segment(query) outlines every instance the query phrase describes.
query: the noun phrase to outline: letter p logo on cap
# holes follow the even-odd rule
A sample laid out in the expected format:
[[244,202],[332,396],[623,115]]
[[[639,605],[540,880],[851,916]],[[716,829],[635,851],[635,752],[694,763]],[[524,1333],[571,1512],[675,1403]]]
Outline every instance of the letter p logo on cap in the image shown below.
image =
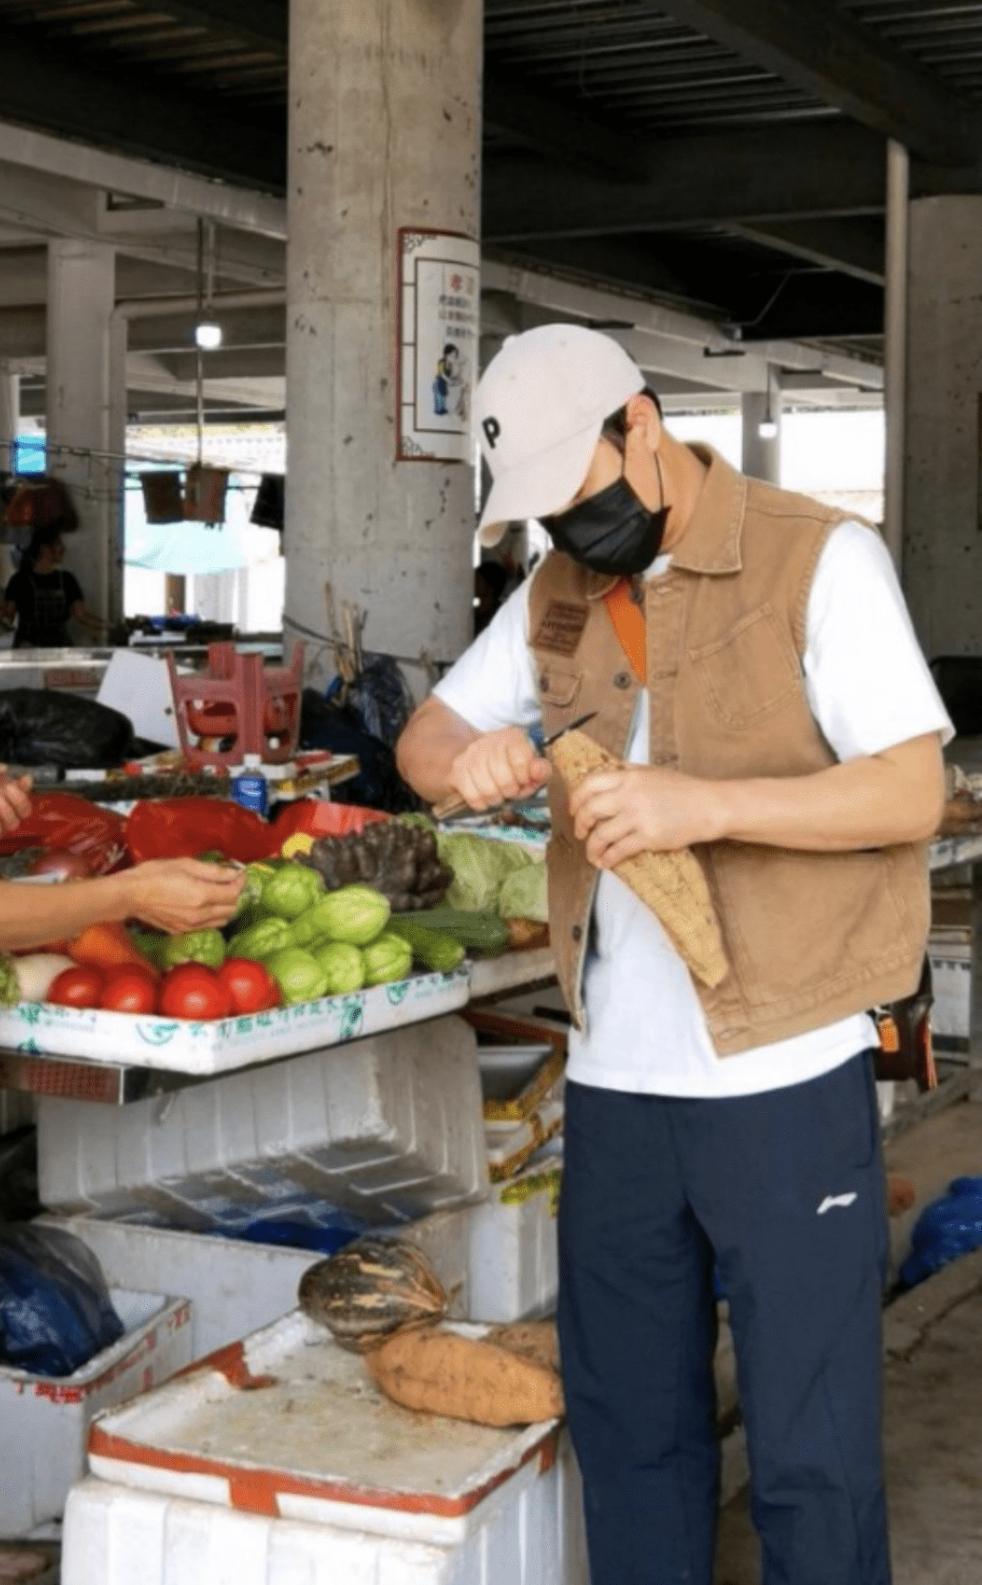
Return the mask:
[[494,450],[501,433],[501,427],[499,421],[495,418],[490,416],[482,421],[482,426],[488,445],[490,449]]

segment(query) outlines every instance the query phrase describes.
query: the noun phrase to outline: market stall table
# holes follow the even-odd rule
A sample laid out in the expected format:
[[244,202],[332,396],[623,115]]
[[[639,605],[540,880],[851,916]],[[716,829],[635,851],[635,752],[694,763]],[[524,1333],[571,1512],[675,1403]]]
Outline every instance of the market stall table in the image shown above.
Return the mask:
[[[160,1048],[134,1052],[121,1061],[103,1061],[92,1051],[57,1044],[57,1022],[39,1016],[26,1051],[23,1027],[15,1009],[0,1015],[0,1088],[119,1104],[194,1082],[199,1077],[241,1069],[319,1046],[323,1050],[364,1033],[391,1029],[446,1013],[473,1001],[548,984],[555,978],[555,965],[549,948],[513,952],[464,966],[455,982],[452,1007],[415,991],[398,1005],[390,1004],[382,1022],[325,1040],[300,1018],[295,1022],[293,1043],[269,1050],[245,1039],[234,1041],[235,1052],[221,1065],[182,1069]],[[895,1132],[925,1113],[982,1087],[982,834],[941,838],[930,847],[931,873],[967,868],[971,875],[973,898],[970,1043],[968,1061],[943,1077],[940,1089],[916,1099],[900,1110],[890,1125]],[[418,976],[419,985],[442,976]]]

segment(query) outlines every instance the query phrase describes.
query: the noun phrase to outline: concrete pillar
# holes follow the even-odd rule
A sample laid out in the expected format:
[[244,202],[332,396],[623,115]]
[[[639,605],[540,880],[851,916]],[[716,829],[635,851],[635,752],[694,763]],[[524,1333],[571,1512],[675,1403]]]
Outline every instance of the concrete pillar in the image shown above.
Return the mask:
[[[780,458],[782,407],[780,389],[773,389],[769,395],[765,392],[744,392],[741,399],[742,423],[742,470],[746,475],[775,484],[780,484]],[[759,427],[769,421],[777,427],[774,435],[761,435]]]
[[[397,460],[397,254],[399,229],[417,227],[478,237],[482,0],[292,0],[290,11],[290,126],[287,371],[287,635],[297,636],[291,622],[320,634],[326,632],[325,581],[332,581],[336,602],[354,600],[368,612],[365,647],[409,658],[425,649],[438,660],[451,659],[470,641],[475,480],[471,464]],[[423,687],[423,673],[413,668],[405,674],[415,690]],[[333,670],[329,654],[319,660],[320,679]]]
[[106,456],[112,448],[110,428],[111,376],[111,321],[114,302],[115,256],[112,246],[89,241],[57,240],[48,244],[47,361],[46,367],[48,471],[65,482],[79,517],[79,532],[68,541],[67,563],[78,576],[90,609],[102,617],[108,613],[110,577],[119,507],[119,466]]
[[982,196],[921,198],[911,202],[909,224],[908,320],[903,559],[905,589],[921,643],[930,658],[944,654],[982,654],[982,301],[979,294],[979,260],[982,255]]
[[7,443],[16,441],[20,414],[19,375],[9,373],[5,365],[0,361],[0,474],[14,471],[15,462],[13,445]]

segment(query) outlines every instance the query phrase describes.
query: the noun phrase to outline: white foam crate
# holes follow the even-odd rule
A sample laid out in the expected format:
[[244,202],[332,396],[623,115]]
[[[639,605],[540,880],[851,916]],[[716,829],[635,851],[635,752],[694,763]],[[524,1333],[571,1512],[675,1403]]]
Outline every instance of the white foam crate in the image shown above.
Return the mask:
[[66,1510],[61,1585],[321,1585],[588,1585],[579,1483],[571,1453],[555,1422],[520,1430],[495,1430],[407,1412],[386,1400],[370,1382],[362,1360],[340,1349],[298,1312],[128,1410],[106,1416],[92,1429],[89,1479],[73,1491]]
[[[42,1225],[58,1226],[83,1241],[96,1255],[109,1284],[140,1288],[155,1282],[168,1289],[179,1286],[192,1302],[191,1358],[200,1359],[283,1317],[295,1308],[299,1283],[304,1271],[324,1257],[317,1252],[275,1245],[264,1245],[144,1224],[85,1216],[60,1219],[46,1216]],[[400,1237],[411,1239],[430,1259],[450,1299],[450,1315],[460,1319],[468,1318],[468,1228],[471,1209],[433,1214],[400,1228]]]
[[558,1289],[557,1209],[562,1176],[562,1162],[555,1160],[532,1164],[508,1182],[493,1185],[488,1201],[467,1211],[468,1281],[468,1313],[471,1320],[487,1322],[509,1322],[542,1317],[555,1311]]
[[53,1098],[41,1100],[38,1129],[40,1201],[51,1211],[118,1214],[152,1210],[174,1225],[196,1227],[219,1225],[297,1200],[302,1195],[348,1209],[371,1223],[401,1220],[484,1198],[488,1178],[475,1035],[461,1019],[448,1017],[265,1068],[259,1068],[116,1109]]
[[84,1475],[86,1445],[90,1423],[97,1412],[120,1404],[165,1381],[191,1360],[191,1307],[186,1299],[167,1298],[156,1293],[120,1290],[110,1286],[111,1299],[126,1328],[125,1336],[71,1375],[55,1379],[0,1366],[0,1422],[4,1449],[0,1477],[0,1539],[18,1539],[61,1515],[70,1487]]
[[402,982],[244,1017],[202,1023],[31,1003],[0,1011],[0,1048],[28,1054],[48,1054],[181,1072],[200,1077],[213,1076],[305,1051],[320,1050],[462,1009],[470,997],[470,973],[466,965],[449,974],[418,975]]

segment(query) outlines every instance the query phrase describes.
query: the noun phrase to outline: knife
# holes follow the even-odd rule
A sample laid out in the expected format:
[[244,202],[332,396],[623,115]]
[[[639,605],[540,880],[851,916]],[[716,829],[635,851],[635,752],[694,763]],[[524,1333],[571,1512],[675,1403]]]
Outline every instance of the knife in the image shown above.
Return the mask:
[[[455,795],[432,807],[432,817],[439,822],[446,821],[465,816],[487,815],[492,816],[511,806],[509,802],[485,811],[473,811],[468,803],[458,795]],[[574,720],[544,740],[542,747],[543,754],[566,734],[583,727],[594,719],[598,712],[593,710]]]

